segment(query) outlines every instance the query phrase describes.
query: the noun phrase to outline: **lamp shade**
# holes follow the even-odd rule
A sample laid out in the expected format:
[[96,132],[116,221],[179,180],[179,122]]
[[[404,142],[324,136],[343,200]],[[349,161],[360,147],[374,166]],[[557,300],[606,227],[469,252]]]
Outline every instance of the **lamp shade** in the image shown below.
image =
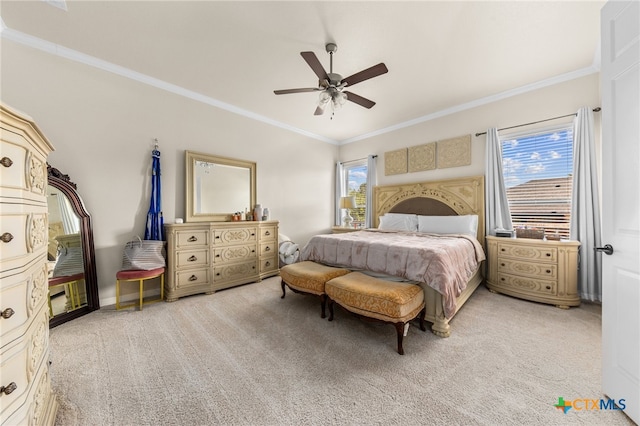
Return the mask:
[[340,204],[340,208],[347,209],[356,208],[356,201],[355,196],[348,196],[344,197],[341,197]]

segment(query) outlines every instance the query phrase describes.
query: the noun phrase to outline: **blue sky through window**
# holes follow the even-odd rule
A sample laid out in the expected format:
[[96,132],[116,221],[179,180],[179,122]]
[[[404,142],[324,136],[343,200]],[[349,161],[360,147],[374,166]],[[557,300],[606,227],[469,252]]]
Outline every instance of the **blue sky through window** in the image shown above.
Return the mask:
[[503,171],[506,187],[509,188],[532,180],[550,178],[566,177],[572,173],[573,163],[573,145],[572,129],[570,128],[502,140],[503,156]]

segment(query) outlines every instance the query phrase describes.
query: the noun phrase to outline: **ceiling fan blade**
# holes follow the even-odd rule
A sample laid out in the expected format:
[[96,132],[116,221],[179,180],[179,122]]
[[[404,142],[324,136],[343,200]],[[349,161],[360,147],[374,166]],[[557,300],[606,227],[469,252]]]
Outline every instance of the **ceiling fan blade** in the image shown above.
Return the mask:
[[319,106],[318,106],[313,114],[317,116],[318,115],[323,115],[324,111],[324,109]]
[[318,59],[314,52],[301,52],[301,55],[305,60],[320,80],[330,80],[325,70]]
[[340,83],[344,83],[346,82],[348,86],[352,86],[358,83],[363,81],[380,75],[388,72],[388,70],[384,63],[380,63],[343,79]]
[[322,89],[314,88],[297,88],[299,89],[294,89],[274,90],[274,94],[278,95],[296,93],[312,92],[321,90]]
[[355,103],[364,107],[368,109],[372,108],[376,103],[368,99],[350,92],[346,91],[342,92],[347,95],[347,100]]

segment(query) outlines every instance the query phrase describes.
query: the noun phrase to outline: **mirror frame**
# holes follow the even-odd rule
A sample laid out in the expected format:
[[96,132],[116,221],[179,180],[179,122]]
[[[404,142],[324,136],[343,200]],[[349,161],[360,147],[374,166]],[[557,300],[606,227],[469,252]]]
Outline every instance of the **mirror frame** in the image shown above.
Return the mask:
[[248,169],[250,173],[250,204],[247,208],[251,209],[255,206],[257,197],[256,192],[256,163],[247,161],[195,152],[191,151],[185,151],[186,172],[185,175],[185,186],[186,222],[211,222],[230,221],[234,212],[195,213],[195,200],[193,190],[194,169],[196,161],[200,161],[223,165],[239,167]]
[[85,274],[85,281],[87,300],[87,305],[66,313],[60,314],[50,318],[49,327],[51,328],[94,311],[100,309],[96,268],[95,263],[95,255],[91,216],[87,211],[81,198],[77,191],[77,185],[71,181],[68,175],[63,174],[57,169],[47,164],[48,178],[48,184],[60,191],[67,197],[75,213],[79,217],[80,227],[80,233]]

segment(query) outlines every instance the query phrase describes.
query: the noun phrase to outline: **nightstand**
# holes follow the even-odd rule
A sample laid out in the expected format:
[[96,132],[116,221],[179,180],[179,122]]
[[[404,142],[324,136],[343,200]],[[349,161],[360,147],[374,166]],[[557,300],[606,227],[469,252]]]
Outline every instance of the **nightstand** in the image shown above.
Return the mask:
[[577,287],[578,275],[578,256],[580,244],[578,241],[551,241],[521,238],[503,238],[491,236],[486,236],[488,255],[487,287],[492,291],[532,301],[556,305],[557,307],[567,309],[571,306],[581,305]]
[[332,233],[336,234],[339,233],[345,233],[357,231],[361,230],[360,228],[346,227],[339,226],[335,226],[333,227],[332,228]]

